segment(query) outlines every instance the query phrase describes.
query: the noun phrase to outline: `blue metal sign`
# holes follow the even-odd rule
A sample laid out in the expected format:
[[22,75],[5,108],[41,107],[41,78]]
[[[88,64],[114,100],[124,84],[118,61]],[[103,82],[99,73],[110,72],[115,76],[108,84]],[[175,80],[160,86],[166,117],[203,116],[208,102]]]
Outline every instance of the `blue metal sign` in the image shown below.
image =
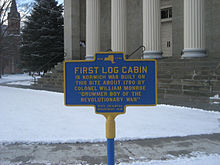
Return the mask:
[[65,104],[68,106],[83,106],[87,105],[91,106],[95,106],[96,112],[101,114],[110,113],[120,114],[125,113],[126,106],[147,106],[151,105],[152,106],[157,104],[157,81],[156,60],[127,60],[123,53],[108,52],[106,53],[97,53],[94,60],[90,61],[66,61],[64,65],[64,81]]

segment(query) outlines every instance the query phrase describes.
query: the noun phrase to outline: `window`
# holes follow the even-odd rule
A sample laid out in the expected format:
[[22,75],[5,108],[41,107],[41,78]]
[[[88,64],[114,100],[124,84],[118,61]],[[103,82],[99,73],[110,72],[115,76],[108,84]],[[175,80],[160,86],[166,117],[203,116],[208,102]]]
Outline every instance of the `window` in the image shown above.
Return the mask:
[[164,8],[166,9],[162,9],[161,12],[161,19],[173,18],[172,17],[172,8]]
[[167,41],[167,46],[168,48],[171,47],[171,42],[169,41]]

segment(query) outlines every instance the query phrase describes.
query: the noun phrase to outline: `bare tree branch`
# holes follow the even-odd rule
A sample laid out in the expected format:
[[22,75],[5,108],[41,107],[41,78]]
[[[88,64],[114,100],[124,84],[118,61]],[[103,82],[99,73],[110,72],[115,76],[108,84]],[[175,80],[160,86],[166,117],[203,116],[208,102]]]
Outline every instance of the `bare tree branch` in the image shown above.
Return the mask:
[[11,4],[11,0],[3,0],[3,3],[2,0],[0,0],[0,79],[3,71],[3,69],[4,65],[3,60],[4,57],[2,53],[3,47],[2,42],[5,34],[7,30],[7,28],[5,29],[2,28],[4,24],[7,20],[7,14],[9,10]]
[[5,0],[0,8],[0,14],[1,18],[0,16],[1,23],[0,24],[3,25],[7,20],[7,16],[6,18],[7,14],[7,13],[11,4],[11,0]]
[[7,20],[7,16],[6,18],[7,14],[7,11],[8,13],[11,4],[11,0],[4,0],[4,1],[2,5],[1,7],[0,5],[0,30],[1,28],[0,35],[0,43],[3,38],[7,30],[7,28],[2,31],[3,30],[2,27]]

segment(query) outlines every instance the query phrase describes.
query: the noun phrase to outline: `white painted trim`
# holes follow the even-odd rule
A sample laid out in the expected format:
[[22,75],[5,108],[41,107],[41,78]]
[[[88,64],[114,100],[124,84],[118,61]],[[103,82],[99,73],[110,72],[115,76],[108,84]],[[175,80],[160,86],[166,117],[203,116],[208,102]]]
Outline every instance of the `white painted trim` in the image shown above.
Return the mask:
[[157,59],[162,58],[162,54],[164,54],[160,51],[144,51],[143,55],[143,59]]
[[161,23],[168,22],[172,22],[172,18],[168,18],[164,19],[161,19]]
[[160,7],[161,11],[163,9],[169,8],[173,8],[172,5],[168,5],[164,6],[162,6]]

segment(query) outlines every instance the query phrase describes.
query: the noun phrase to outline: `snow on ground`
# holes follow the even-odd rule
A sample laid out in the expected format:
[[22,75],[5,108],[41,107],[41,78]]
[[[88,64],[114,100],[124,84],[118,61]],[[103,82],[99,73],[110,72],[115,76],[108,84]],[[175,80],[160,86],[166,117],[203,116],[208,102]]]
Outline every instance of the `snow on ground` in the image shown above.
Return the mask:
[[218,94],[212,97],[209,98],[212,99],[220,100],[220,96]]
[[0,77],[0,84],[7,83],[7,84],[20,85],[31,85],[33,83],[34,79],[33,77],[28,75],[29,74],[13,74],[9,75],[3,75],[1,79]]
[[[179,157],[174,157],[170,160],[154,160],[142,162],[124,163],[120,163],[117,165],[219,165],[220,159],[220,155],[216,154],[207,155],[203,153],[193,153],[192,157],[183,157],[185,156]],[[33,164],[38,164],[51,165],[53,164],[46,162],[48,161],[43,160],[41,161],[28,161],[28,163]],[[6,161],[4,162],[0,162],[3,163],[5,165],[12,165],[12,162]],[[17,165],[21,165],[25,163],[21,162],[19,163],[14,163]]]
[[213,104],[220,104],[220,96],[218,94],[212,97],[210,97],[210,103]]
[[195,153],[195,156],[188,158],[190,157],[181,157],[175,158],[171,160],[154,160],[147,162],[143,162],[127,163],[121,163],[118,165],[219,165],[220,159],[220,155],[216,154],[211,155],[207,155],[200,153]]
[[[0,87],[0,142],[7,142],[11,143],[18,142],[42,142],[46,143],[65,142],[84,142],[105,141],[105,118],[101,115],[96,115],[93,107],[64,107],[64,97],[62,93],[24,89],[5,87]],[[116,119],[116,139],[121,140],[151,138],[177,136],[182,136],[203,134],[220,133],[220,124],[218,120],[220,117],[220,112],[212,112],[182,107],[163,105],[159,105],[155,107],[128,107],[126,114],[118,116]]]
[[29,86],[34,84],[34,81],[32,80],[22,80],[24,81],[19,81],[7,83],[9,85],[16,85]]

